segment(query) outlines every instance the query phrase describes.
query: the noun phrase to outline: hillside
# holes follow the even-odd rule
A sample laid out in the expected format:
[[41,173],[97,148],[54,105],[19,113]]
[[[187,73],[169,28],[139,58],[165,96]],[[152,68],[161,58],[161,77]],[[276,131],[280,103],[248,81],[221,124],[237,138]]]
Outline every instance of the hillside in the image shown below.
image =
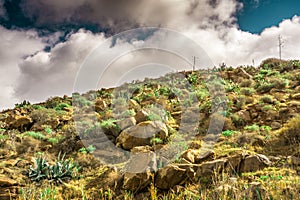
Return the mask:
[[267,59],[257,69],[251,66],[234,68],[223,66],[209,70],[203,70],[173,73],[157,79],[148,79],[125,84],[117,88],[103,89],[82,94],[75,93],[70,97],[53,97],[42,103],[31,104],[25,100],[14,108],[0,112],[0,199],[160,199],[299,199],[300,192],[300,61],[282,61],[275,59]]

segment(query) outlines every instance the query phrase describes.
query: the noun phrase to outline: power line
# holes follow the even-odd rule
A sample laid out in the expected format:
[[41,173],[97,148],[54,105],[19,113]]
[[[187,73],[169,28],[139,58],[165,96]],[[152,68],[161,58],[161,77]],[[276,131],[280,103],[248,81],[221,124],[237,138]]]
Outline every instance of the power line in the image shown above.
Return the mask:
[[193,71],[195,71],[196,61],[196,59],[200,59],[198,57],[194,56],[193,57]]

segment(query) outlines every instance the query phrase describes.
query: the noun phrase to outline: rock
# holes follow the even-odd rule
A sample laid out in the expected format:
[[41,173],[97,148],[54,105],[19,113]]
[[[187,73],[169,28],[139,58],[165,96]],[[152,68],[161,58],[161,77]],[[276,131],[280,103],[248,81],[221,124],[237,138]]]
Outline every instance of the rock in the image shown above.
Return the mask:
[[15,119],[14,120],[10,122],[10,128],[21,129],[25,128],[31,124],[32,123],[32,119],[28,116],[15,116]]
[[150,145],[151,138],[156,137],[161,139],[162,140],[166,139],[167,135],[168,137],[168,132],[167,128],[165,124],[159,121],[145,121],[122,131],[120,135],[117,138],[117,143],[127,150],[134,148],[132,147]]
[[185,151],[184,151],[181,156],[181,158],[185,159],[186,160],[191,163],[195,163],[195,154],[194,150],[189,149]]
[[178,166],[172,164],[158,170],[157,174],[155,178],[155,183],[156,187],[157,187],[164,190],[169,189],[178,184],[179,184],[185,180],[186,176],[186,169],[183,169]]
[[[113,188],[117,188],[116,187],[121,185],[121,181],[123,177],[120,173],[119,173],[113,168],[109,168],[99,176],[93,177],[93,179],[89,180],[85,187],[86,189],[95,188],[99,187],[99,183],[101,184],[101,188],[102,188],[106,190]],[[103,171],[102,167],[99,168]],[[95,171],[98,169],[94,169]]]
[[242,159],[242,155],[238,154],[239,155],[230,156],[227,158],[228,162],[227,166],[226,168],[228,172],[232,172],[236,173],[239,172]]
[[196,153],[195,156],[195,163],[200,163],[206,160],[211,159],[215,156],[215,152],[212,150],[208,149],[206,150],[202,150],[194,152]]
[[242,110],[237,113],[237,114],[242,120],[247,122],[251,122],[252,119],[251,118],[250,113],[246,110]]
[[300,158],[293,156],[288,156],[288,162],[292,165],[296,166],[300,166]]
[[217,159],[217,160],[206,162],[202,164],[198,168],[196,172],[196,177],[208,177],[212,176],[215,172],[219,172],[224,169],[226,164],[228,160],[226,159]]
[[136,121],[134,117],[130,117],[130,118],[123,119],[117,122],[118,127],[119,126],[121,130],[125,130],[125,129],[130,127],[136,125]]
[[271,123],[271,126],[272,130],[277,130],[281,128],[282,127],[281,123],[275,121]]
[[145,150],[141,148],[142,151],[141,152],[137,152],[135,148],[135,152],[130,155],[130,158],[128,162],[125,167],[125,170],[130,173],[142,173],[148,171],[152,172],[153,171],[157,171],[157,168],[156,155],[154,152]]
[[291,98],[299,100],[300,98],[300,93],[298,93],[291,96],[293,97]]
[[142,122],[147,121],[148,113],[146,112],[147,111],[141,110],[137,112],[135,116],[136,122],[138,124]]
[[270,162],[266,156],[259,154],[255,154],[257,155],[251,155],[243,159],[241,163],[240,171],[241,173],[250,172],[254,172],[260,170],[261,170],[266,167],[270,164]]
[[104,111],[107,107],[107,105],[105,101],[101,99],[97,98],[95,102],[95,111],[98,112]]
[[128,190],[135,192],[139,191],[145,188],[150,185],[150,184],[153,180],[154,174],[150,172],[146,172],[142,173],[125,173],[124,176],[123,185],[123,189]]
[[1,175],[0,176],[0,187],[8,187],[13,186],[18,184],[16,181],[5,176]]
[[131,99],[128,101],[128,105],[129,109],[139,110],[140,109],[140,105],[133,99]]

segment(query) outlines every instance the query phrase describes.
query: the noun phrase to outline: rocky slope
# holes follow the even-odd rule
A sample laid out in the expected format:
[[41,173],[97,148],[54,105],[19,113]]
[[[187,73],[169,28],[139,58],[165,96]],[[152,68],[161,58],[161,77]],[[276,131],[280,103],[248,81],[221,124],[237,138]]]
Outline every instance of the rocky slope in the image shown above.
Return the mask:
[[6,110],[0,113],[0,199],[219,199],[297,199],[300,195],[300,65],[300,61],[281,61],[274,59],[268,59],[263,62],[259,68],[245,67],[234,68],[223,66],[209,70],[182,72],[167,75],[158,79],[147,79],[142,82],[138,81],[115,88],[90,91],[84,94],[74,93],[72,97],[53,97],[42,103],[33,105],[25,101],[17,105],[14,109]]

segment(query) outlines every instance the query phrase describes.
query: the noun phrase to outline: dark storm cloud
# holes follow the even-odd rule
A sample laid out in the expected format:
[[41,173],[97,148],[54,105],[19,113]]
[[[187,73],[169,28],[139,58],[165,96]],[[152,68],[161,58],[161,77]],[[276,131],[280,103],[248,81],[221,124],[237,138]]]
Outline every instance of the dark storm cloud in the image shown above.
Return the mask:
[[[76,0],[72,1],[58,0],[45,0],[41,1],[31,0],[17,0],[13,1],[7,0],[0,0],[4,2],[4,9],[7,13],[7,19],[0,17],[0,23],[9,28],[17,27],[22,28],[36,28],[40,34],[46,34],[49,32],[63,31],[68,32],[84,28],[93,32],[104,32],[109,35],[134,28],[145,26],[149,26],[175,28],[186,28],[197,24],[201,27],[207,27],[211,23],[206,23],[213,16],[218,16],[212,24],[232,24],[235,18],[234,16],[235,10],[230,6],[238,4],[235,0],[224,0],[226,1],[212,0],[207,1],[201,0]],[[228,9],[224,16],[224,11],[220,12],[224,7],[224,5],[228,5]],[[231,12],[228,17],[228,13]]]

